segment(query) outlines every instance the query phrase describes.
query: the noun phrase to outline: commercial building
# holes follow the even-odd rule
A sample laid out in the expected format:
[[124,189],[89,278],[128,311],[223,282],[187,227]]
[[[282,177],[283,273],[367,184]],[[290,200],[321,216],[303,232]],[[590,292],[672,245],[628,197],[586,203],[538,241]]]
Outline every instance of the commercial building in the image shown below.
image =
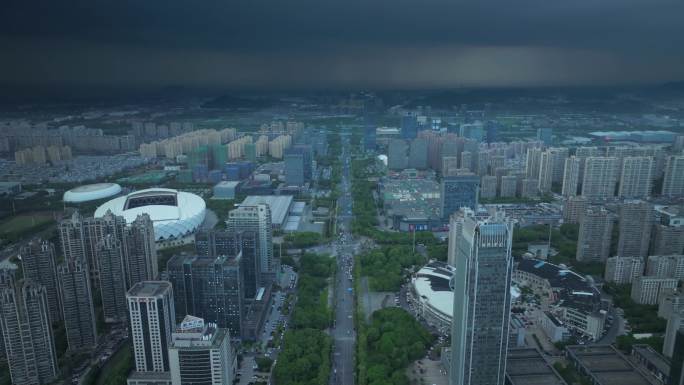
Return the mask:
[[132,339],[135,367],[136,372],[168,372],[170,368],[169,363],[168,350],[171,340],[171,335],[175,329],[175,310],[171,283],[163,281],[143,281],[135,284],[128,292],[126,296],[130,317],[130,328]]
[[653,223],[653,209],[651,204],[641,201],[628,200],[620,204],[618,221],[619,225],[619,235],[617,247],[617,256],[622,257],[640,257],[645,258],[648,254],[650,243],[650,239]]
[[580,262],[604,262],[609,256],[613,223],[614,217],[604,207],[593,206],[588,208],[581,218],[577,245],[576,260]]
[[203,319],[187,315],[176,331],[172,335],[172,340],[169,350],[170,372],[172,385],[194,384],[232,385],[235,376],[237,364],[237,357],[230,344],[230,336],[228,330],[219,328],[214,323],[205,323]]
[[239,181],[223,181],[216,184],[213,188],[213,199],[234,199],[238,187],[240,183]]
[[605,319],[605,310],[602,305],[600,291],[587,279],[563,266],[556,265],[548,262],[536,259],[523,259],[517,263],[513,272],[513,281],[520,287],[528,287],[536,294],[543,298],[553,298],[554,302],[550,306],[550,312],[569,330],[580,334],[597,341],[603,335]]
[[[176,322],[180,322],[188,315],[194,315],[230,331],[233,336],[240,337],[243,329],[243,286],[244,282],[240,266],[241,262],[241,254],[221,255],[213,257],[205,256],[176,255],[169,260],[167,267],[167,275],[174,289],[174,301],[176,312]],[[234,242],[240,241],[235,238]]]
[[538,349],[526,347],[522,348],[509,348],[507,353],[506,372],[506,385],[531,385],[535,384],[544,385],[568,385],[554,368],[549,361],[547,361]]
[[288,221],[289,217],[293,215],[293,211],[296,204],[292,195],[248,195],[238,206],[256,206],[261,204],[265,204],[269,207],[271,215],[271,223],[275,231],[276,230],[282,230]]
[[479,194],[479,188],[480,178],[476,175],[472,174],[464,175],[466,174],[452,177],[445,177],[442,179],[440,192],[441,206],[441,216],[443,220],[448,220],[450,216],[461,208],[466,207],[473,210],[477,209]]
[[388,168],[391,170],[402,170],[408,167],[407,146],[406,142],[401,139],[393,139],[389,141],[388,150]]
[[650,196],[652,189],[653,173],[655,164],[653,157],[644,156],[638,157],[625,157],[622,161],[622,166],[618,196],[625,198],[645,198]]
[[618,163],[618,159],[614,157],[587,157],[584,166],[584,176],[582,186],[582,191],[581,195],[591,200],[604,200],[614,196],[615,186],[617,182]]
[[272,212],[268,204],[259,203],[255,205],[248,205],[242,204],[237,208],[229,212],[228,220],[226,222],[228,231],[235,233],[250,232],[254,234],[257,238],[257,254],[259,257],[259,269],[261,276],[261,280],[268,282],[275,280],[280,269],[280,263],[278,259],[273,257],[272,234]]
[[22,280],[0,290],[0,330],[3,336],[6,357],[12,383],[16,385],[31,385],[52,383],[58,376],[58,365],[53,334],[50,321],[46,290],[44,286],[29,280]]
[[684,155],[674,155],[668,157],[666,161],[662,191],[662,195],[671,197],[684,196]]
[[644,274],[644,259],[638,256],[634,257],[624,257],[614,256],[616,257],[611,257],[606,260],[606,264],[604,277],[605,281],[620,284],[629,284]]
[[311,180],[312,172],[312,151],[310,146],[306,145],[295,145],[286,152],[284,156],[284,161],[285,181],[288,186],[302,186]]
[[428,144],[425,138],[416,138],[411,141],[409,151],[409,167],[417,169],[426,169],[428,166]]
[[423,267],[412,277],[411,284],[411,294],[415,300],[418,314],[422,317],[431,325],[445,334],[450,333],[453,316],[454,297],[450,282],[455,272],[455,267],[442,262],[432,261]]
[[619,384],[642,385],[657,385],[657,383],[641,371],[628,359],[612,345],[575,345],[566,347],[566,356],[578,371],[583,375],[588,377],[593,385],[606,385]]
[[63,317],[59,286],[57,275],[55,247],[51,242],[37,238],[32,240],[20,249],[19,255],[21,260],[23,274],[24,278],[41,285],[45,288],[50,320],[51,324],[61,321]]
[[442,177],[449,177],[458,175],[459,165],[459,158],[455,156],[443,156],[442,159]]
[[566,340],[570,337],[570,333],[567,327],[554,315],[548,311],[544,311],[539,315],[538,323],[541,328],[551,341],[552,342],[561,342]]
[[449,371],[450,385],[503,385],[505,380],[505,367],[508,338],[511,298],[510,290],[513,260],[511,254],[512,224],[500,215],[491,218],[487,221],[476,220],[472,211],[467,211],[461,216],[456,216],[451,220],[461,222],[460,226],[452,225],[462,230],[460,234],[449,234],[456,236],[451,253],[456,253],[456,271],[454,281],[454,308],[463,310],[454,314],[451,337],[452,341],[451,367]]
[[378,185],[379,192],[382,197],[383,209],[386,218],[391,220],[391,228],[402,231],[421,231],[428,230],[441,225],[440,214],[440,185],[435,181],[434,172],[430,171],[418,171],[411,168],[398,173],[392,173],[381,179]]
[[634,280],[631,290],[631,297],[633,301],[639,304],[654,305],[658,303],[658,298],[662,295],[675,291],[678,285],[678,280],[673,278],[664,278],[649,276],[643,276]]

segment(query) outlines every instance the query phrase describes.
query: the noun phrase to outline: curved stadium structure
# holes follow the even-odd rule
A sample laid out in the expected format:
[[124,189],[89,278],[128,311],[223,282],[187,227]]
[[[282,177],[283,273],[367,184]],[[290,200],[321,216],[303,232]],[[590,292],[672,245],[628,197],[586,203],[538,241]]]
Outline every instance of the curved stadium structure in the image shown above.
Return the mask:
[[67,191],[64,193],[63,198],[64,202],[69,203],[80,203],[93,201],[112,197],[122,192],[122,190],[120,185],[113,183],[98,183],[96,184],[92,184],[80,186]]
[[176,239],[192,234],[197,230],[204,220],[206,211],[206,205],[203,199],[195,194],[164,188],[152,188],[134,192],[130,194],[110,200],[99,207],[95,212],[94,217],[102,217],[109,211],[116,215],[120,215],[124,217],[127,223],[131,223],[140,214],[147,213],[154,223],[155,237],[158,242]]

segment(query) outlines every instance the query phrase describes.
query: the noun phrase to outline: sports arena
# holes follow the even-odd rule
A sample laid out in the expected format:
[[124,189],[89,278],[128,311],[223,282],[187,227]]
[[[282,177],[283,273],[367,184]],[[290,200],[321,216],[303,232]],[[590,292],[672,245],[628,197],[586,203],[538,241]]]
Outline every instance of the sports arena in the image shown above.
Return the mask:
[[98,183],[96,184],[92,184],[80,186],[67,191],[63,194],[63,199],[65,203],[80,203],[89,202],[97,200],[109,198],[120,194],[122,190],[120,185],[113,183]]
[[152,188],[134,192],[111,200],[100,206],[95,212],[94,217],[103,217],[107,211],[112,211],[113,214],[123,216],[128,224],[134,221],[139,214],[147,213],[153,222],[157,242],[169,243],[168,241],[180,240],[194,233],[204,221],[206,209],[206,205],[203,199],[195,194],[164,188]]

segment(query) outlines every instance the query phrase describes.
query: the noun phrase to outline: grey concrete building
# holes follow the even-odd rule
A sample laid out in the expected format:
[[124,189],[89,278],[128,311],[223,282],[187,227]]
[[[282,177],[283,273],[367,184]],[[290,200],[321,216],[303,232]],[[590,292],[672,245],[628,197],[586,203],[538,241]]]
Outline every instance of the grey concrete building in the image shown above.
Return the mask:
[[618,221],[619,225],[619,235],[617,247],[617,256],[622,257],[640,257],[645,258],[648,254],[650,239],[653,223],[653,209],[651,204],[643,201],[628,200],[620,204]]
[[36,238],[21,248],[19,254],[21,258],[22,269],[24,278],[28,279],[43,286],[46,292],[51,324],[61,321],[63,317],[58,278],[57,277],[56,259],[55,248],[51,242]]
[[587,209],[581,218],[577,245],[576,260],[580,262],[604,262],[609,256],[614,217],[604,207],[592,206]]

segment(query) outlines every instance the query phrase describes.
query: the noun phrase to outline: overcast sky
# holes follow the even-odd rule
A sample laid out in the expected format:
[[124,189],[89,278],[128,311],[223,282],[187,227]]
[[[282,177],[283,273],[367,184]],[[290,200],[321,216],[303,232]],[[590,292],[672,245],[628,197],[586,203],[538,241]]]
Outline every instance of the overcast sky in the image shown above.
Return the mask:
[[684,79],[684,0],[351,0],[172,0],[52,1],[4,0],[0,12],[0,83],[16,85],[190,86],[194,87],[393,88],[444,88],[460,86],[587,85],[651,83]]

